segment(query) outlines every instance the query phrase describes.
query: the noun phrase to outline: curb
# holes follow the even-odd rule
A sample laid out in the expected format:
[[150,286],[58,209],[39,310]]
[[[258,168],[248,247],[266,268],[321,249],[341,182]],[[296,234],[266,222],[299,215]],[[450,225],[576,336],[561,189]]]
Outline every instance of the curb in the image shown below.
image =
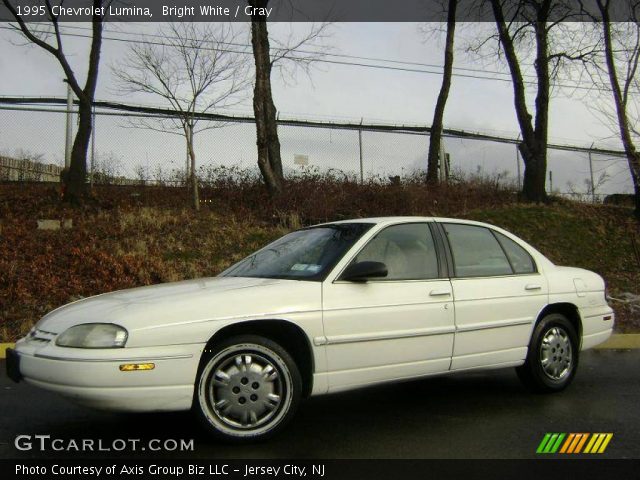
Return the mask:
[[16,345],[13,343],[0,343],[0,359],[5,359],[6,355],[6,353],[5,353],[7,348],[12,348]]
[[[607,341],[593,348],[600,350],[611,349],[640,349],[640,334],[613,334]],[[13,343],[0,343],[0,359],[5,359],[6,355],[6,348],[12,348],[16,345]]]
[[640,348],[640,334],[614,334],[605,342],[593,348],[596,349],[636,349]]

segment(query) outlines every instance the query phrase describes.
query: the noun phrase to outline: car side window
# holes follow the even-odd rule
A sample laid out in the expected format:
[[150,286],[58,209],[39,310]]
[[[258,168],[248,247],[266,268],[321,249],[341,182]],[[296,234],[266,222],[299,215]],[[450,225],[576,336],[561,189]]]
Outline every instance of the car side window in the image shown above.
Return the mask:
[[455,277],[475,277],[509,275],[514,273],[502,248],[490,230],[486,228],[472,225],[444,223],[443,227],[446,233],[453,256]]
[[436,249],[428,224],[424,223],[414,223],[389,226],[376,235],[360,252],[353,261],[353,263],[368,261],[382,262],[387,266],[388,274],[383,280],[417,280],[438,278],[438,263]]
[[498,239],[507,255],[510,262],[516,274],[522,274],[535,273],[537,270],[532,257],[527,251],[515,242],[501,233],[494,231],[493,233]]

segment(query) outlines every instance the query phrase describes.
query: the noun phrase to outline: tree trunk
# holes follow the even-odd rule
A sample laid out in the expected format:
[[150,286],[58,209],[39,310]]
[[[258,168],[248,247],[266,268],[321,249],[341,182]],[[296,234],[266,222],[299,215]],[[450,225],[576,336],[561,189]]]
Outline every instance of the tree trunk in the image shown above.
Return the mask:
[[58,20],[54,18],[51,2],[45,2],[46,6],[40,7],[48,10],[53,32],[56,38],[57,45],[48,44],[46,39],[34,33],[9,0],[1,0],[5,7],[9,11],[27,40],[43,49],[56,58],[66,76],[66,80],[78,99],[79,105],[79,128],[72,148],[70,165],[68,171],[64,170],[61,179],[63,183],[63,200],[75,203],[81,203],[89,191],[86,181],[87,172],[86,159],[92,128],[92,108],[98,77],[103,26],[102,6],[104,0],[92,0],[93,9],[92,22],[92,38],[89,56],[89,64],[85,86],[81,88],[62,48],[61,35],[59,28]]
[[198,183],[196,172],[196,157],[194,147],[193,125],[187,125],[185,138],[187,142],[187,150],[189,155],[190,163],[189,183],[192,196],[192,206],[195,211],[199,211],[200,207]]
[[547,29],[547,22],[550,6],[550,0],[544,0],[538,5],[537,20],[534,26],[536,37],[536,58],[535,63],[537,78],[536,112],[535,127],[532,123],[532,117],[527,108],[524,82],[514,43],[505,20],[500,0],[491,0],[492,7],[501,44],[503,48],[512,79],[514,91],[514,105],[523,140],[519,146],[520,151],[524,165],[523,186],[521,194],[522,199],[529,202],[543,202],[547,200],[546,189],[548,111],[549,103],[549,69]]
[[74,204],[81,204],[87,195],[89,190],[86,180],[87,175],[86,158],[91,137],[92,125],[92,107],[91,102],[80,100],[78,105],[79,107],[79,117],[78,130],[75,137],[71,153],[70,166],[63,179],[64,195],[63,197],[64,201]]
[[66,59],[60,50],[56,56],[61,64],[67,76],[67,80],[78,98],[79,114],[78,130],[72,147],[70,167],[64,178],[64,193],[63,200],[76,204],[82,203],[89,193],[89,186],[87,182],[87,156],[93,125],[92,109],[98,80],[103,28],[103,17],[97,13],[102,5],[103,0],[93,0],[93,4],[95,13],[92,18],[92,40],[89,55],[89,64],[85,86],[81,89]]
[[635,200],[635,207],[634,214],[636,218],[640,221],[640,153],[636,152],[631,158],[627,155],[628,162],[630,166],[631,174],[634,186]]
[[603,3],[598,1],[598,6],[602,14],[605,49],[605,57],[616,110],[617,120],[621,138],[627,159],[634,187],[635,199],[635,209],[634,213],[636,218],[640,219],[640,153],[637,152],[632,137],[626,105],[628,98],[623,94],[621,89],[615,62],[612,38],[611,33],[611,26],[609,8],[610,2]]
[[[256,70],[256,75],[253,100],[254,114],[256,123],[257,137],[258,164],[267,188],[271,195],[276,195],[281,192],[283,183],[283,173],[276,117],[276,110],[273,100],[270,78],[271,72],[271,63],[266,16],[254,14],[251,22],[252,44]],[[249,4],[253,7],[263,8],[267,6],[269,0],[249,0]]]
[[539,203],[547,201],[545,185],[546,187],[546,151],[539,152],[531,148],[524,142],[517,145],[525,165],[523,176],[522,197],[524,201]]
[[[444,67],[442,83],[440,91],[438,96],[431,128],[430,141],[428,154],[427,177],[427,182],[433,184],[438,183],[438,161],[441,148],[441,143],[443,127],[443,120],[444,112],[450,89],[452,76],[452,70],[454,57],[453,46],[454,48],[455,23],[457,0],[449,0],[448,5],[447,32],[446,37]],[[443,164],[444,166],[444,159],[442,159]]]

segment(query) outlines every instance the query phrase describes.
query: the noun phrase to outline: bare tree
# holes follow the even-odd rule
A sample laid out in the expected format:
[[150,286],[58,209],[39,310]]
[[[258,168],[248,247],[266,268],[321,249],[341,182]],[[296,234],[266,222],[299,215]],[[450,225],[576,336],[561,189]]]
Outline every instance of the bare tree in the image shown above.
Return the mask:
[[322,52],[312,52],[298,53],[301,48],[324,36],[330,23],[323,23],[313,26],[308,33],[301,38],[290,37],[286,43],[280,43],[274,50],[270,47],[266,16],[263,12],[270,0],[248,0],[249,5],[253,7],[251,19],[251,37],[255,68],[255,79],[253,103],[257,134],[258,165],[270,195],[278,195],[282,190],[284,179],[277,126],[277,112],[273,99],[271,80],[271,75],[274,65],[288,63],[294,66],[301,66],[308,72],[311,64],[323,56]]
[[100,13],[102,7],[107,7],[112,1],[102,0],[92,0],[93,11],[92,22],[92,34],[88,68],[85,82],[83,87],[70,64],[64,49],[58,16],[54,15],[54,7],[62,4],[64,0],[57,1],[45,0],[44,4],[50,24],[44,26],[40,24],[27,24],[19,14],[10,0],[1,0],[18,24],[12,26],[19,32],[31,43],[41,48],[53,56],[58,62],[62,68],[67,81],[78,100],[78,108],[79,120],[77,133],[73,144],[69,170],[65,172],[62,179],[64,187],[64,200],[74,203],[80,203],[85,199],[88,192],[86,158],[92,130],[92,109],[98,78],[104,17]]
[[[580,41],[580,30],[566,22],[578,13],[574,5],[568,0],[488,0],[494,17],[497,33],[483,39],[471,49],[477,53],[486,48],[491,48],[492,39],[498,40],[494,58],[506,60],[513,84],[515,110],[523,141],[518,146],[525,166],[522,193],[523,201],[540,202],[547,200],[545,185],[546,181],[549,108],[553,80],[574,62],[586,62],[594,53],[595,47],[590,44],[585,46]],[[527,99],[527,83],[535,85],[535,115],[531,114]],[[531,59],[535,70],[532,81],[526,76],[525,64]]]
[[164,41],[132,43],[125,59],[111,67],[122,89],[129,93],[143,93],[159,97],[177,113],[174,117],[143,119],[136,121],[135,126],[163,132],[177,134],[184,137],[190,162],[187,174],[192,193],[193,209],[199,210],[198,180],[196,173],[196,155],[194,145],[194,136],[202,131],[222,126],[218,123],[200,124],[198,114],[234,105],[242,101],[250,80],[248,72],[248,56],[228,48],[236,42],[238,35],[229,24],[205,24],[183,22],[170,24],[159,31]]
[[437,183],[438,179],[438,168],[443,127],[443,120],[446,103],[448,98],[451,85],[453,64],[454,60],[454,42],[456,22],[456,12],[458,0],[448,0],[446,37],[445,44],[444,65],[442,83],[437,100],[431,127],[430,140],[427,165],[427,182],[432,183]]
[[605,122],[612,126],[616,126],[624,149],[633,182],[635,195],[635,216],[640,220],[640,154],[636,148],[636,143],[640,138],[640,112],[638,104],[632,96],[637,95],[640,88],[640,76],[638,69],[640,58],[640,0],[628,0],[614,2],[617,7],[626,6],[631,21],[612,23],[611,18],[614,1],[608,0],[597,0],[597,5],[600,12],[601,33],[604,45],[604,56],[606,71],[599,62],[592,62],[596,72],[596,80],[602,72],[606,78],[606,82],[596,81],[600,85],[605,84],[610,88],[613,99],[613,106],[600,104],[599,109]]

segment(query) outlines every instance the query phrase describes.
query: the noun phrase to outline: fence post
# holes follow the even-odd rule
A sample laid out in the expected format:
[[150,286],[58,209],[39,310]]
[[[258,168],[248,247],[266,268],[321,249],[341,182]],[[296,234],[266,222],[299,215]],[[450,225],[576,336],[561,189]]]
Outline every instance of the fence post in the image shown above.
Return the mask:
[[[589,159],[590,179],[591,185],[591,189],[592,203],[596,203],[595,192],[595,188],[593,172],[592,154],[591,149],[588,154]],[[593,148],[593,144],[592,142],[591,148]]]
[[66,127],[65,156],[65,168],[70,168],[71,156],[72,132],[73,126],[72,122],[73,120],[73,92],[69,83],[65,78],[64,82],[67,83],[67,104]]
[[[521,172],[520,159],[519,146],[517,143],[515,147],[516,151],[516,159],[517,175],[517,179],[518,191],[520,191],[522,186],[521,183]],[[520,138],[520,133],[518,136],[518,142]]]
[[448,175],[446,161],[447,163],[446,156],[446,152],[444,142],[441,138],[439,157],[439,177],[441,183],[447,183],[448,179]]
[[189,146],[188,141],[189,143],[189,137],[190,133],[188,128],[187,126],[187,131],[185,137],[185,185],[188,185],[189,173],[190,163]]
[[[359,153],[360,175],[360,183],[362,184],[364,183],[363,172],[363,155],[362,134],[362,129],[361,127],[358,129],[359,145]],[[363,122],[363,118],[362,117],[361,119],[360,126]]]
[[553,194],[553,173],[550,169],[549,174],[549,184],[550,182],[549,193],[552,194]]
[[96,130],[96,122],[95,103],[92,109],[92,125],[91,148],[90,173],[89,178],[90,188],[93,188],[94,179],[95,157]]

